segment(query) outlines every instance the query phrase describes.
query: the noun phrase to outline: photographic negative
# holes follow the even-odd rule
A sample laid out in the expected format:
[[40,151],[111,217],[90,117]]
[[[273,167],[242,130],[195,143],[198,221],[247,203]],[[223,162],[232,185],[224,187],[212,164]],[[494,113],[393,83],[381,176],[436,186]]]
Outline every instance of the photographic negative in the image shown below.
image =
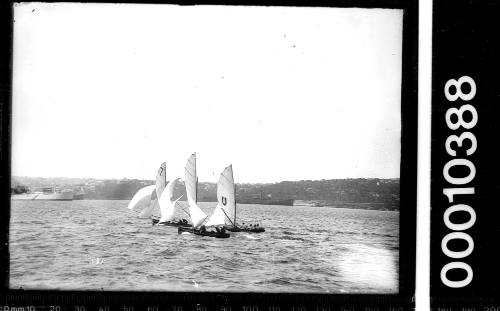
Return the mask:
[[404,58],[405,51],[414,51],[414,40],[402,40],[412,28],[404,28],[405,8],[253,6],[211,5],[181,6],[177,5],[57,4],[24,3],[14,5],[11,189],[9,239],[10,264],[9,288],[30,290],[264,293],[365,294],[408,294],[414,258],[401,252],[403,236],[409,248],[414,247],[414,232],[401,234],[403,223],[414,231],[414,220],[402,220],[402,209],[414,215],[415,141],[415,116],[409,114],[404,102],[416,103],[406,91],[417,80],[403,77],[415,58]]

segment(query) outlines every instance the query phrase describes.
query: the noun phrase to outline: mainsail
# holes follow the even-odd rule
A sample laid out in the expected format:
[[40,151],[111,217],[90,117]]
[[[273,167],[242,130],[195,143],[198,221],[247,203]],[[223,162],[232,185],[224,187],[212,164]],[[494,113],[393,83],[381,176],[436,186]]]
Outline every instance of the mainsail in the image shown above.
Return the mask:
[[151,194],[150,199],[149,205],[141,211],[138,217],[141,218],[150,218],[155,210],[158,210],[160,206],[159,203],[159,199],[166,186],[166,164],[164,161],[160,166],[157,172],[156,179],[156,183],[154,189]]
[[207,216],[198,206],[196,202],[197,198],[197,186],[196,163],[196,155],[192,154],[188,160],[185,169],[185,183],[187,198],[189,206],[189,212],[194,228],[198,227],[207,217]]
[[230,225],[236,225],[236,202],[234,180],[233,175],[232,164],[224,169],[220,176],[217,188],[218,207],[220,207],[224,214],[224,218],[225,224]]
[[163,162],[157,172],[156,179],[156,192],[157,198],[161,198],[162,192],[163,192],[165,188],[167,183],[166,180],[166,164],[167,163]]
[[178,179],[174,179],[168,183],[165,189],[162,193],[160,198],[159,201],[161,216],[159,222],[165,222],[170,221],[174,219],[175,209],[175,205],[177,201],[173,202],[172,201],[172,197],[175,186]]
[[128,205],[128,209],[136,211],[143,208],[148,207],[150,206],[152,194],[156,187],[156,185],[151,185],[140,189],[134,196]]
[[221,173],[217,188],[218,203],[213,213],[208,221],[207,220],[206,226],[231,225],[235,226],[236,220],[236,209],[235,194],[233,173],[232,169],[232,165],[230,165]]

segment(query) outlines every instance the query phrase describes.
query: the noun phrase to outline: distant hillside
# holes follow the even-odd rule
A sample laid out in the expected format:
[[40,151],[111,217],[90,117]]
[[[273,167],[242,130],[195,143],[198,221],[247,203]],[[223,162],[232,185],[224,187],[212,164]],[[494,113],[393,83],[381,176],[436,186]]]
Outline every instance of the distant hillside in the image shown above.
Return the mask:
[[[328,206],[399,210],[400,190],[399,179],[333,179],[329,180],[319,180],[285,181],[277,183],[257,184],[236,184],[237,201],[243,201],[263,199],[281,200],[288,199],[295,199],[295,204],[313,206]],[[86,199],[131,199],[135,192],[144,186],[154,184],[153,180],[124,179],[120,180],[104,180],[73,178],[47,178],[13,177],[12,188],[19,192],[25,187],[29,188],[47,186],[56,186],[62,188],[70,188],[76,191],[84,191]],[[198,186],[198,201],[216,202],[216,184],[201,182]],[[173,196],[178,197],[185,193],[184,185],[182,181],[177,184]]]

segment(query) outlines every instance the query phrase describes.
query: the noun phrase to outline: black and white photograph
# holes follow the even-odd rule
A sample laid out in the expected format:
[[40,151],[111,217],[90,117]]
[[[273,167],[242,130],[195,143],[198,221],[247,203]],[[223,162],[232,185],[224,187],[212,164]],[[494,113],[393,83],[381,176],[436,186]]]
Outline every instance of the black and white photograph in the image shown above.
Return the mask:
[[279,293],[400,294],[401,210],[416,208],[401,204],[403,73],[403,9],[387,8],[202,5],[60,3],[20,3],[14,5],[12,76],[11,173],[9,238],[9,289],[19,290]]

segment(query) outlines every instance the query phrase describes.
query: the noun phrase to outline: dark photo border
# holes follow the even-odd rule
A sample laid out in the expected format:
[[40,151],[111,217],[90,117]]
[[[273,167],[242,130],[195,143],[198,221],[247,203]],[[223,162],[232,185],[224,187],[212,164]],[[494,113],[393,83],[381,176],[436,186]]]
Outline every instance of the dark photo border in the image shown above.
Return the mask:
[[221,1],[201,2],[197,1],[167,2],[171,4],[191,5],[198,4],[221,5],[239,5],[317,7],[347,7],[404,9],[403,20],[401,107],[401,158],[400,177],[399,290],[398,294],[276,294],[254,293],[232,293],[126,292],[13,290],[9,289],[9,250],[10,186],[11,172],[10,168],[11,124],[12,112],[11,91],[13,23],[13,14],[12,3],[0,4],[0,27],[2,50],[0,65],[0,91],[1,139],[2,143],[0,154],[2,160],[0,178],[2,193],[0,197],[0,277],[1,281],[0,296],[0,306],[24,306],[24,311],[46,310],[59,311],[55,306],[59,306],[61,310],[85,311],[74,306],[84,306],[86,311],[132,311],[129,307],[134,307],[133,311],[184,311],[190,310],[203,311],[285,311],[330,311],[337,310],[350,311],[359,310],[368,311],[364,308],[395,308],[394,311],[414,309],[416,248],[417,130],[417,114],[418,106],[417,89],[418,67],[418,0],[392,0],[300,1],[278,1],[268,2],[248,1]]
[[[498,32],[500,25],[500,2],[493,0],[440,0],[433,3],[432,60],[432,129],[431,156],[430,291],[432,309],[459,310],[465,308],[480,310],[497,310],[500,302],[500,268],[498,256],[500,241],[500,210],[498,206],[500,163],[497,150],[500,139],[500,74],[500,39]],[[462,77],[469,77],[476,86],[476,94],[469,99],[461,97],[451,101],[445,94],[447,81],[458,80]],[[471,224],[458,229],[444,223],[445,214],[458,204],[470,206],[476,220]],[[466,128],[461,125],[456,129],[450,128],[446,120],[448,111],[466,106],[477,113],[477,123]],[[458,184],[445,177],[445,166],[458,161],[467,161],[474,167],[475,173],[471,180]],[[473,144],[465,139],[463,145],[451,144],[455,154],[447,152],[445,145],[451,135],[459,136],[465,132],[471,133],[475,139],[477,148],[474,152],[466,152]],[[469,236],[473,244],[470,254],[451,256],[444,252],[443,241],[452,235],[456,237],[446,243],[446,247],[452,252],[460,253],[469,247],[468,243],[461,241],[461,237]],[[461,164],[449,168],[449,176],[463,179],[470,171]],[[453,213],[449,221],[464,225],[472,219],[471,214],[465,212]],[[444,189],[472,188],[474,193],[455,195],[452,201],[443,193]],[[472,122],[472,114],[466,111],[463,115],[465,122]],[[461,88],[464,95],[471,91],[471,86],[465,83]],[[466,265],[470,268],[470,275],[462,268]],[[457,268],[449,269],[451,263],[455,263]],[[446,281],[458,282],[453,285]],[[448,93],[456,92],[450,88]]]

